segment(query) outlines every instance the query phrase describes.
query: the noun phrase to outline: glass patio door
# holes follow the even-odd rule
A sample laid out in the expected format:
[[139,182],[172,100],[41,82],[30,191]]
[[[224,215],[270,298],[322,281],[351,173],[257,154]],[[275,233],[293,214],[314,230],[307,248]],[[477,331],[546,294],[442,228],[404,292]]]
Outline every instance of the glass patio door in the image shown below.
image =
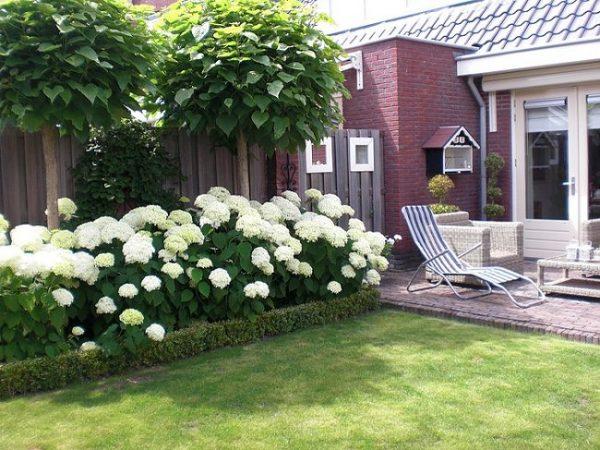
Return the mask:
[[581,181],[579,174],[579,158],[577,121],[578,111],[578,98],[576,89],[554,89],[556,90],[517,96],[516,111],[516,185],[517,201],[516,208],[517,220],[524,222],[524,249],[526,257],[548,257],[563,254],[568,241],[579,236],[580,205],[579,201]]
[[600,219],[600,87],[584,87],[579,89],[579,131],[581,146],[581,170],[586,181],[582,191],[581,207],[583,211],[581,220],[592,219]]

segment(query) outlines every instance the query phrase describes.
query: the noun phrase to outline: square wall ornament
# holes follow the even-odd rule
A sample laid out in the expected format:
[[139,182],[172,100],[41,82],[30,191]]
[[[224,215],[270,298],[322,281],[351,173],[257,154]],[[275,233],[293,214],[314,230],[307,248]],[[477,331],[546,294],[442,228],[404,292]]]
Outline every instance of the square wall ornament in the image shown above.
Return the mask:
[[350,164],[350,170],[353,172],[374,172],[374,139],[371,137],[350,137],[349,140]]
[[332,137],[326,137],[318,145],[314,145],[311,141],[306,141],[305,149],[306,167],[306,173],[329,173],[333,172],[333,141]]

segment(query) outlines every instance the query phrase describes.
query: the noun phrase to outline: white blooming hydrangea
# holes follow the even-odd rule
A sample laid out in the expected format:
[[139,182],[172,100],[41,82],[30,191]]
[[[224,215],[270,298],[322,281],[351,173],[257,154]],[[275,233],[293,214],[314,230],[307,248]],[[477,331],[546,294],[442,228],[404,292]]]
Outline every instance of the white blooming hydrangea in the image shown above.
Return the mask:
[[18,263],[24,254],[23,250],[19,247],[14,245],[8,245],[6,246],[0,246],[0,267],[5,268],[10,268],[14,271]]
[[90,223],[92,223],[101,231],[109,224],[118,222],[118,220],[113,217],[109,216],[101,216]]
[[152,244],[152,238],[142,233],[136,233],[127,240],[123,246],[122,250],[125,257],[125,262],[129,264],[134,263],[139,263],[144,264],[148,263],[154,254],[155,250]]
[[213,267],[213,263],[210,258],[204,257],[198,260],[196,264],[196,267],[204,269]]
[[118,295],[123,298],[131,298],[135,297],[138,293],[138,289],[137,288],[134,284],[130,283],[126,283],[126,284],[121,285],[118,290]]
[[166,237],[164,241],[164,249],[171,254],[175,255],[184,253],[188,249],[188,245],[186,241],[181,237],[177,235],[171,235]]
[[0,246],[8,245],[9,242],[8,237],[6,233],[0,233]]
[[95,222],[88,222],[78,226],[74,232],[76,240],[76,246],[79,248],[84,248],[89,250],[93,250],[102,243],[101,230]]
[[156,276],[152,275],[147,275],[149,276],[146,276],[142,279],[141,284],[142,288],[149,292],[160,289],[162,282],[160,278]]
[[197,225],[193,224],[184,224],[182,225],[173,227],[166,232],[164,236],[177,236],[185,240],[186,244],[191,244],[196,243],[200,245],[204,243],[204,236],[201,230]]
[[260,268],[270,263],[270,256],[268,252],[264,247],[258,247],[252,250],[251,258],[252,264],[258,268]]
[[8,220],[3,216],[5,215],[0,214],[0,232],[4,232],[3,233],[7,232],[10,226],[10,224]]
[[103,296],[105,297],[100,298],[98,302],[95,305],[97,314],[111,314],[117,311],[117,307],[116,306],[113,299],[107,296]]
[[76,326],[72,328],[71,333],[75,336],[82,336],[85,332],[84,328],[83,328],[79,326]]
[[66,249],[72,249],[76,244],[76,238],[73,232],[66,230],[58,230],[51,233],[50,243],[56,247]]
[[91,351],[95,350],[99,348],[97,344],[93,341],[87,341],[83,343],[82,343],[80,347],[80,351],[85,352]]
[[264,219],[271,223],[277,223],[282,221],[284,217],[282,212],[280,208],[274,203],[270,202],[266,202],[260,207],[259,211],[263,219]]
[[356,229],[348,229],[347,234],[348,238],[354,241],[357,241],[364,238],[364,232],[360,230]]
[[270,234],[266,238],[272,242],[278,245],[285,245],[286,243],[291,237],[289,229],[284,225],[279,223],[275,223],[270,226]]
[[332,194],[326,194],[318,201],[317,205],[317,209],[323,214],[328,217],[332,219],[339,219],[344,213],[344,209],[342,206],[341,200],[336,195]]
[[289,238],[283,243],[292,249],[295,255],[301,254],[302,250],[302,244],[299,239],[293,238]]
[[340,283],[336,281],[330,281],[327,285],[327,290],[328,290],[334,294],[338,294],[342,291],[342,287]]
[[301,220],[294,225],[294,229],[298,237],[302,240],[309,242],[316,242],[322,235],[322,227],[317,223],[311,220]]
[[168,213],[161,207],[157,205],[148,205],[141,208],[141,214],[145,225],[146,224],[151,224],[157,226],[168,218]]
[[231,211],[238,212],[247,210],[251,208],[249,201],[245,197],[237,195],[230,195],[229,197],[225,198],[224,203],[228,206]]
[[173,279],[175,279],[179,277],[184,271],[180,264],[169,262],[164,264],[161,268],[161,272],[165,273],[166,274]]
[[375,270],[373,269],[369,269],[371,270],[368,270],[365,276],[365,280],[367,284],[372,285],[379,285],[381,280],[380,274]]
[[312,267],[309,263],[305,262],[301,262],[298,266],[298,273],[302,276],[307,278],[312,276],[313,272],[313,268]]
[[66,307],[71,305],[74,301],[74,297],[72,293],[66,289],[62,288],[59,288],[52,291],[52,296],[59,306]]
[[226,288],[230,284],[231,280],[230,276],[226,270],[221,268],[218,268],[211,271],[209,275],[209,280],[214,287],[222,289]]
[[164,262],[171,262],[176,260],[177,256],[176,254],[171,253],[165,249],[161,249],[158,253],[158,258]]
[[296,221],[300,219],[301,213],[298,207],[284,197],[274,196],[270,201],[278,206],[283,216],[284,220],[289,221]]
[[355,270],[352,266],[347,264],[347,265],[342,266],[341,271],[343,277],[350,279],[355,278],[356,274]]
[[99,253],[95,258],[95,263],[98,268],[104,268],[113,267],[115,262],[115,258],[113,254],[111,253]]
[[389,265],[389,261],[385,257],[378,255],[370,255],[369,254],[368,259],[371,264],[377,271],[382,272],[386,271],[388,269]]
[[143,314],[139,311],[133,308],[128,308],[123,311],[119,316],[119,320],[124,324],[130,326],[137,326],[142,324],[144,320]]
[[145,225],[145,221],[143,217],[141,208],[135,208],[128,212],[121,218],[120,222],[128,225],[135,231],[142,229]]
[[290,190],[286,190],[280,194],[281,196],[289,201],[295,205],[295,206],[300,207],[302,203],[302,201],[299,195],[295,192]]
[[246,297],[250,298],[254,298],[258,297],[263,298],[267,298],[270,292],[269,287],[267,284],[261,281],[255,281],[257,282],[247,284],[244,288],[244,293]]
[[208,194],[213,196],[217,198],[218,200],[222,202],[226,200],[231,194],[230,193],[226,188],[218,186],[214,186],[216,187],[211,187],[208,192]]
[[378,232],[374,232],[368,231],[370,232],[366,232],[364,237],[369,244],[372,252],[378,255],[384,250],[386,243],[386,239],[384,235]]
[[101,232],[101,237],[103,242],[107,244],[111,243],[116,239],[122,242],[127,242],[135,233],[134,228],[127,223],[123,221],[121,222],[115,222],[106,224]]
[[215,196],[207,194],[200,194],[196,199],[194,203],[195,206],[200,209],[204,209],[211,203],[219,201]]
[[191,224],[194,222],[192,216],[189,212],[182,210],[172,210],[168,216],[168,219],[178,225]]
[[251,238],[258,237],[262,235],[262,220],[258,217],[249,214],[238,217],[235,227],[237,231],[241,232],[243,236],[249,239]]
[[163,231],[167,231],[177,226],[176,222],[173,221],[167,218],[157,224],[157,228]]
[[275,250],[274,255],[276,260],[280,262],[283,262],[288,261],[294,258],[294,252],[292,248],[287,246],[280,246]]
[[352,244],[352,250],[355,252],[365,256],[370,254],[372,250],[369,241],[365,239],[359,239]]
[[347,205],[342,205],[342,211],[343,215],[347,215],[351,217],[354,216],[355,212],[355,211],[351,206]]
[[163,340],[165,336],[165,331],[164,327],[159,324],[154,323],[152,324],[146,328],[145,332],[148,337],[150,340],[159,342]]
[[323,196],[323,195],[319,190],[312,188],[305,191],[305,193],[306,197],[311,200],[316,201],[320,200]]
[[40,249],[44,243],[50,239],[50,233],[46,227],[23,224],[15,227],[10,231],[10,235],[12,244],[17,246],[26,251],[34,252]]
[[62,216],[68,221],[75,215],[77,211],[77,207],[75,203],[70,199],[66,197],[62,197],[64,198],[59,198],[57,203],[58,205],[58,213]]
[[352,251],[349,255],[349,261],[352,266],[356,269],[361,269],[366,267],[367,263],[365,257],[357,253],[353,252]]
[[90,286],[95,284],[98,278],[100,272],[95,263],[95,260],[93,256],[84,252],[78,252],[73,254],[74,277],[86,282]]
[[323,235],[326,241],[332,246],[336,248],[341,248],[345,246],[348,238],[345,230],[338,226],[331,227],[324,228]]
[[350,220],[349,218],[348,229],[350,230],[355,229],[364,232],[366,229],[364,224],[360,219],[352,218]]
[[218,201],[211,203],[205,207],[202,213],[201,219],[201,223],[207,223],[211,225],[216,228],[220,227],[224,223],[228,222],[230,219],[230,211],[228,207],[223,203]]
[[285,262],[286,270],[295,275],[299,275],[300,273],[300,263],[301,263],[298,259],[294,258]]

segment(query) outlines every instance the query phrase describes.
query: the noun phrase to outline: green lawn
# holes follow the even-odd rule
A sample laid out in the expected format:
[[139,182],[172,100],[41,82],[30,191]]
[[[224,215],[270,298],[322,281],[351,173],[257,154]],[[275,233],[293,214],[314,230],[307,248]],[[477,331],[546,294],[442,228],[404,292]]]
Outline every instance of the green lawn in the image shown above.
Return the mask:
[[224,349],[165,367],[143,371],[45,394],[18,398],[0,403],[0,447],[10,449],[154,448],[161,449],[200,448],[424,448],[598,448],[600,444],[600,348],[545,336],[523,334],[416,316],[387,310],[361,318],[280,337],[245,347]]

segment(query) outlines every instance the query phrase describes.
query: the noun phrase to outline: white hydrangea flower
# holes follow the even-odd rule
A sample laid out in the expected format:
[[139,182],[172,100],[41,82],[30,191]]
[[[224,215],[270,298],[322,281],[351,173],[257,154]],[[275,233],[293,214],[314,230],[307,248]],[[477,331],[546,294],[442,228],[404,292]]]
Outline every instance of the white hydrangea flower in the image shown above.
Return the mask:
[[291,238],[290,232],[287,226],[279,223],[274,224],[270,225],[270,233],[267,239],[274,243],[278,245],[285,245],[287,241]]
[[100,315],[101,314],[111,314],[117,311],[117,308],[115,304],[113,299],[107,296],[103,296],[105,297],[100,298],[98,302],[95,304],[96,308],[96,313]]
[[243,236],[249,239],[252,238],[261,236],[262,232],[261,225],[261,221],[260,217],[256,217],[252,215],[246,215],[246,214],[238,217],[235,227],[237,231],[241,232]]
[[214,287],[222,289],[226,288],[230,284],[231,280],[230,276],[226,270],[221,268],[218,268],[211,271],[209,275],[209,280]]
[[84,248],[89,250],[93,250],[97,247],[102,243],[101,230],[95,222],[88,222],[80,225],[76,228],[74,232],[76,240],[76,246],[79,248]]
[[342,206],[341,200],[336,195],[332,194],[326,194],[318,201],[317,206],[318,211],[328,217],[332,219],[339,219],[344,213],[344,209]]
[[374,232],[368,231],[370,232],[366,232],[364,238],[369,243],[371,251],[377,255],[380,255],[384,249],[386,244],[386,239],[384,235],[378,232]]
[[64,197],[63,198],[59,198],[57,203],[58,205],[58,213],[65,218],[68,222],[77,211],[77,206],[70,198]]
[[107,244],[111,244],[115,238],[116,239],[122,242],[127,242],[131,237],[135,235],[135,229],[126,222],[122,221],[123,222],[117,222],[109,223],[105,225],[101,232],[101,237],[103,242]]
[[355,212],[355,211],[351,206],[347,205],[342,205],[342,211],[343,215],[347,215],[351,217],[354,216]]
[[168,218],[168,214],[163,208],[158,205],[146,205],[148,206],[141,207],[142,217],[145,223],[144,225],[148,223],[157,226]]
[[275,250],[274,255],[276,260],[280,262],[285,262],[290,260],[294,258],[294,252],[292,248],[287,246],[280,246]]
[[352,244],[352,249],[353,251],[366,256],[370,254],[371,252],[371,247],[369,241],[366,239],[359,239]]
[[177,256],[177,255],[172,253],[165,249],[161,249],[158,253],[158,258],[160,259],[164,262],[171,262],[176,260]]
[[0,232],[0,246],[8,245],[9,242],[8,237],[6,233],[2,232],[1,234]]
[[184,271],[180,264],[169,262],[164,264],[161,268],[161,272],[165,273],[166,274],[173,279],[175,279],[179,277]]
[[260,268],[265,265],[270,264],[270,256],[268,252],[264,247],[258,247],[252,250],[251,258],[252,264],[258,268]]
[[313,268],[312,267],[309,263],[305,262],[301,262],[298,266],[298,273],[302,276],[307,278],[312,276],[313,272]]
[[85,352],[92,351],[97,349],[100,347],[93,341],[87,341],[83,343],[82,343],[80,347],[80,351]]
[[164,327],[159,324],[155,323],[152,324],[146,328],[145,332],[148,337],[150,340],[159,342],[163,340],[165,336],[165,331]]
[[199,226],[192,224],[183,224],[185,225],[175,226],[168,230],[165,234],[166,237],[173,236],[177,236],[185,240],[188,245],[195,243],[200,244],[200,245],[204,243],[204,236]]
[[177,224],[173,221],[169,219],[166,219],[157,224],[157,228],[161,230],[162,231],[167,231],[177,226]]
[[96,265],[94,257],[88,253],[82,252],[73,253],[74,277],[86,282],[90,286],[95,284],[98,279],[100,271]]
[[290,260],[289,260],[285,263],[286,269],[291,273],[295,275],[299,275],[300,273],[300,263],[301,263],[298,259],[294,258]]
[[229,208],[231,211],[238,212],[246,210],[251,208],[249,202],[245,197],[237,195],[231,195],[226,198],[223,201]]
[[208,194],[200,194],[196,199],[194,203],[195,206],[200,209],[204,209],[210,204],[214,202],[219,201],[215,196]]
[[217,198],[218,200],[222,202],[226,200],[231,194],[230,193],[226,188],[218,186],[213,186],[215,187],[211,187],[208,191],[208,194],[213,196]]
[[59,306],[66,307],[70,306],[74,302],[74,297],[72,293],[66,289],[62,288],[59,288],[52,291],[52,296]]
[[260,269],[263,273],[264,274],[268,276],[272,275],[274,272],[274,266],[270,263],[269,263],[260,267]]
[[341,272],[344,277],[350,279],[355,278],[356,274],[356,273],[354,269],[351,265],[345,265],[341,267]]
[[269,201],[279,207],[285,221],[292,221],[294,222],[300,219],[301,215],[302,215],[298,207],[284,197],[276,196]]
[[7,232],[10,226],[10,224],[3,214],[0,214],[0,232],[4,232],[3,233]]
[[181,237],[177,235],[171,235],[166,237],[163,244],[165,249],[170,253],[175,255],[184,253],[188,249],[188,245],[186,241]]
[[268,221],[271,223],[277,223],[282,221],[284,217],[282,212],[280,208],[274,203],[270,202],[266,202],[260,207],[259,211],[263,219]]
[[72,328],[71,332],[74,336],[78,336],[76,337],[83,335],[85,332],[84,328],[83,328],[79,326],[76,326]]
[[52,232],[50,240],[50,243],[56,247],[66,249],[72,249],[76,244],[76,238],[73,232],[66,230],[57,230]]
[[295,205],[295,206],[300,207],[302,202],[302,201],[299,195],[295,192],[290,190],[283,191],[280,195]]
[[216,201],[209,204],[205,207],[201,216],[204,222],[209,224],[216,228],[218,228],[224,223],[228,222],[230,219],[230,211],[228,207],[224,203]]
[[119,320],[124,324],[130,326],[137,326],[142,324],[144,320],[144,317],[142,313],[136,309],[132,308],[128,308],[123,311],[119,316]]
[[354,241],[357,241],[364,238],[364,232],[360,230],[354,228],[347,230],[347,234],[348,238]]
[[191,224],[194,222],[192,216],[189,212],[182,210],[172,210],[168,216],[168,219],[178,225]]
[[323,197],[323,194],[319,190],[312,188],[305,191],[305,193],[306,197],[311,200],[318,201]]
[[367,263],[365,257],[357,253],[353,252],[352,251],[349,255],[349,261],[352,266],[356,269],[361,269],[366,267]]
[[113,254],[111,253],[99,253],[95,258],[95,263],[98,268],[104,268],[113,267],[115,262],[115,258]]
[[100,232],[109,224],[118,222],[118,220],[113,217],[109,216],[102,216],[89,223],[93,223],[100,231]]
[[316,242],[322,235],[322,227],[317,223],[311,220],[301,220],[294,225],[294,229],[298,237],[302,240],[309,242]]
[[128,225],[135,231],[142,229],[145,225],[145,221],[143,217],[141,208],[134,208],[128,212],[121,218],[119,222],[124,223]]
[[196,264],[196,267],[204,269],[213,267],[213,263],[210,258],[205,257],[199,259]]
[[122,285],[121,285],[118,290],[118,295],[123,298],[131,298],[135,297],[138,293],[139,292],[137,288],[134,284],[130,283],[126,283]]
[[44,243],[50,239],[50,233],[46,227],[42,226],[37,226],[26,224],[15,226],[10,232],[10,235],[12,244],[17,246],[26,251],[34,252],[40,249]]
[[5,246],[0,246],[0,267],[5,268],[10,268],[14,271],[19,261],[23,257],[24,253],[23,250],[19,247],[15,245],[9,245]]
[[146,276],[142,279],[141,284],[142,288],[149,292],[160,289],[162,284],[162,282],[160,278],[156,276],[152,275],[147,275],[149,276]]
[[327,285],[327,290],[328,290],[334,294],[338,294],[342,291],[342,287],[340,283],[336,281],[330,281]]
[[122,250],[125,257],[125,262],[129,264],[134,263],[139,263],[144,264],[148,263],[154,254],[155,250],[152,244],[152,238],[142,233],[136,233],[127,240],[123,246]]
[[382,272],[386,271],[388,269],[389,265],[389,261],[385,257],[378,255],[370,255],[369,254],[368,259],[371,264],[377,271]]
[[323,235],[326,241],[331,245],[336,248],[341,248],[345,246],[348,238],[345,230],[338,226],[324,228]]
[[258,297],[263,298],[267,298],[270,292],[269,287],[267,284],[261,281],[255,281],[257,282],[247,284],[244,288],[244,293],[246,297],[250,298],[254,298]]
[[381,280],[380,274],[375,270],[373,269],[369,269],[371,270],[368,270],[365,276],[365,280],[367,284],[372,285],[379,285]]
[[289,238],[283,243],[292,249],[294,253],[294,255],[299,255],[302,251],[302,245],[301,241],[295,238]]
[[349,221],[348,226],[349,230],[351,229],[355,229],[360,231],[363,232],[367,229],[366,228],[364,224],[360,219],[352,218]]

